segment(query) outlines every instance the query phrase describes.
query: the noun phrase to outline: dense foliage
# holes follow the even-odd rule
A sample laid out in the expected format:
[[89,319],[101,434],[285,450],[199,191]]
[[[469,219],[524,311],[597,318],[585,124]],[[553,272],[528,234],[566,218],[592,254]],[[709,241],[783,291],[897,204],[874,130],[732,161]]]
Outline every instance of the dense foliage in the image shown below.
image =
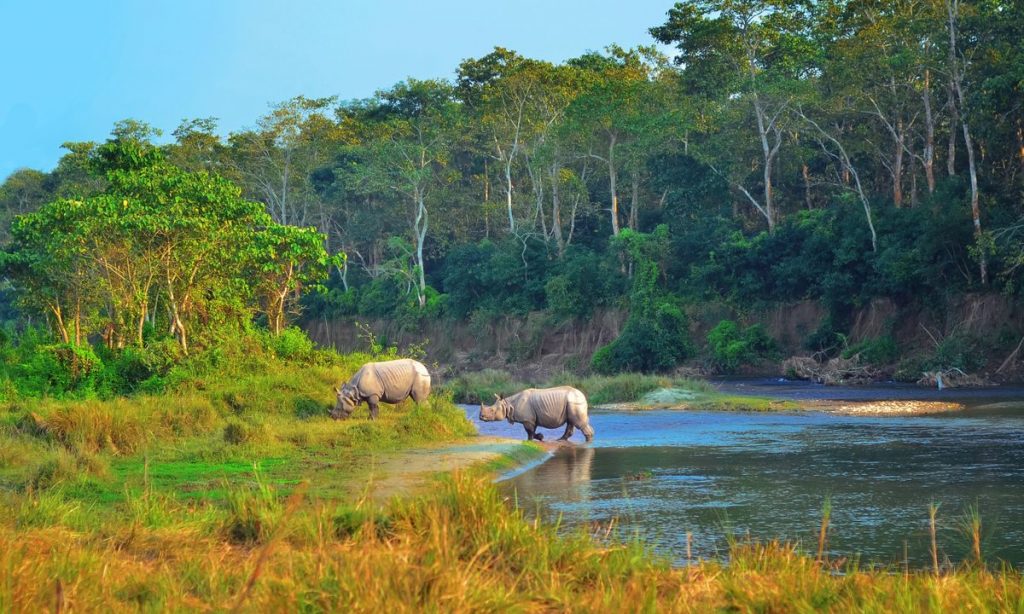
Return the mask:
[[[603,352],[598,368],[664,369],[691,352],[677,333],[681,305],[713,299],[743,309],[795,299],[819,300],[831,313],[832,334],[847,333],[850,310],[883,296],[905,305],[973,291],[1019,294],[1024,248],[1024,72],[1020,44],[1024,15],[1016,3],[931,0],[924,2],[803,2],[695,0],[676,4],[650,33],[676,51],[670,59],[649,48],[610,48],[553,65],[503,48],[459,64],[453,81],[409,79],[366,100],[296,98],[276,106],[252,128],[220,138],[213,118],[185,120],[166,146],[149,145],[157,133],[139,122],[121,122],[107,144],[74,143],[53,172],[17,171],[0,188],[0,208],[5,219],[46,207],[3,230],[18,256],[7,265],[25,313],[47,313],[64,340],[75,341],[113,325],[114,345],[139,341],[147,315],[157,329],[173,330],[183,348],[199,322],[245,320],[258,305],[271,328],[279,331],[299,289],[321,278],[328,253],[346,252],[350,258],[334,263],[328,292],[304,299],[310,316],[383,316],[413,327],[432,317],[487,319],[545,309],[556,318],[587,319],[600,307],[629,307],[634,313],[621,342]],[[650,236],[660,224],[667,229],[653,270],[616,242],[626,231]],[[187,282],[194,235],[227,252],[217,267],[202,259],[199,276]],[[100,288],[81,282],[106,267]],[[75,236],[85,236],[90,256],[82,259]],[[67,220],[78,235],[49,232]],[[316,226],[320,237],[292,227]],[[132,264],[131,279],[117,276]]]
[[55,336],[55,343],[31,328],[19,334],[13,331],[3,340],[4,364],[0,372],[23,394],[95,393],[106,397],[152,383],[195,347],[216,348],[224,338],[249,334],[256,315],[265,319],[272,334],[280,335],[303,290],[311,289],[327,276],[328,266],[339,260],[326,254],[323,235],[316,230],[274,223],[261,203],[245,200],[230,181],[203,171],[191,172],[165,162],[162,152],[143,140],[119,134],[89,154],[88,166],[93,176],[102,175],[103,186],[84,195],[57,198],[15,218],[10,228],[10,241],[0,260],[18,303],[27,316],[41,316]]

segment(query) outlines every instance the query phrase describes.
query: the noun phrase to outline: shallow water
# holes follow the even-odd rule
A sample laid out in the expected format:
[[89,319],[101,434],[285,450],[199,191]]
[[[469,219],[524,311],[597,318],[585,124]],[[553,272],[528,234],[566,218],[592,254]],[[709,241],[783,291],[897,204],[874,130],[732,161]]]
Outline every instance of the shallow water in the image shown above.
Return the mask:
[[[865,563],[902,563],[905,556],[912,566],[928,564],[928,503],[939,503],[939,551],[954,562],[963,559],[969,543],[962,529],[969,508],[976,505],[983,520],[983,551],[986,558],[1024,566],[1024,390],[1000,389],[935,396],[928,391],[876,387],[868,393],[865,389],[828,389],[833,398],[874,400],[918,398],[959,400],[969,409],[935,416],[851,416],[809,411],[774,413],[671,411],[632,412],[591,410],[596,442],[575,447],[558,450],[549,460],[501,483],[531,513],[553,521],[560,517],[566,530],[582,525],[605,526],[614,519],[622,536],[639,535],[678,562],[686,562],[687,532],[691,533],[693,558],[720,555],[727,549],[727,536],[799,540],[806,550],[815,550],[823,503],[830,497],[832,510],[829,550],[832,557],[860,557]],[[505,423],[477,423],[481,433],[523,438],[523,428]],[[795,391],[775,395],[783,398],[812,399],[799,385]],[[758,384],[747,383],[741,390],[764,395]],[[559,431],[545,431],[547,438],[559,437]]]

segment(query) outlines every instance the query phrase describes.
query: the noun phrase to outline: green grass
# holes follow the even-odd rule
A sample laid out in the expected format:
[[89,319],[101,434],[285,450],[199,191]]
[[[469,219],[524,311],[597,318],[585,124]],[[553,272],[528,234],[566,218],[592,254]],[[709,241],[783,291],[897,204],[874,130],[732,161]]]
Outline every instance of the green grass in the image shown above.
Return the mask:
[[364,472],[365,458],[414,446],[466,438],[476,431],[443,391],[418,407],[410,401],[395,407],[384,405],[378,421],[370,421],[365,405],[349,420],[335,422],[327,413],[334,399],[332,388],[372,357],[362,354],[343,356],[326,352],[315,353],[312,360],[286,360],[253,347],[244,352],[220,360],[217,368],[194,372],[169,393],[100,400],[59,401],[48,399],[22,399],[0,407],[0,492],[24,493],[58,489],[66,499],[101,505],[125,500],[126,493],[139,492],[143,481],[184,498],[224,497],[225,485],[243,479],[257,463],[268,481],[277,485],[295,484],[319,471],[313,491],[326,493],[343,491]]
[[596,375],[582,376],[566,372],[557,374],[543,381],[529,382],[520,381],[504,370],[486,369],[481,371],[461,374],[446,385],[456,402],[474,404],[482,402],[491,403],[495,394],[507,396],[529,387],[544,387],[570,385],[584,392],[591,404],[601,404],[636,401],[647,393],[660,388],[676,387],[703,392],[712,391],[711,386],[704,381],[687,378],[679,378],[631,373],[603,376]]
[[973,565],[943,571],[857,568],[856,564],[831,564],[784,542],[733,542],[726,561],[704,561],[678,569],[640,543],[590,534],[583,530],[563,535],[553,526],[531,522],[505,499],[479,470],[441,479],[429,493],[380,506],[365,500],[331,501],[310,496],[305,484],[286,491],[275,486],[261,472],[251,473],[249,481],[231,486],[224,503],[181,501],[153,487],[101,515],[49,493],[24,498],[24,506],[0,520],[0,611],[67,609],[82,611],[194,610],[407,612],[426,611],[760,611],[938,612],[947,611],[1016,612],[1024,605],[1024,581],[1017,571]]
[[581,376],[569,373],[556,374],[545,381],[528,383],[516,380],[506,371],[488,369],[483,371],[463,374],[445,386],[457,403],[492,403],[494,394],[509,395],[526,388],[570,385],[584,392],[591,406],[614,404],[625,404],[625,408],[639,410],[669,408],[720,411],[771,411],[800,409],[798,404],[761,397],[730,395],[717,392],[710,383],[698,379],[625,373],[609,376]]

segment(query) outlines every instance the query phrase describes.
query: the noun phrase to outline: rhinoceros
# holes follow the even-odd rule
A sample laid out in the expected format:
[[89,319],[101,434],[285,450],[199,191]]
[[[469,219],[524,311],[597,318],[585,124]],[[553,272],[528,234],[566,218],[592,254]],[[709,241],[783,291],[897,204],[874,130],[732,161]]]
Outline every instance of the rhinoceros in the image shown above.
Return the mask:
[[562,386],[542,389],[531,388],[505,398],[495,394],[496,403],[489,406],[481,405],[479,417],[481,421],[497,421],[505,419],[510,423],[522,423],[529,439],[543,440],[543,436],[535,432],[537,427],[553,429],[566,425],[565,433],[558,440],[566,440],[573,435],[574,428],[580,428],[588,443],[593,439],[594,431],[589,422],[587,400],[582,392],[570,386]]
[[397,360],[366,363],[340,389],[335,387],[337,402],[330,414],[334,419],[344,419],[349,417],[358,405],[365,401],[368,405],[371,419],[377,419],[379,402],[398,403],[410,397],[418,404],[429,397],[431,386],[431,376],[423,364],[410,358]]

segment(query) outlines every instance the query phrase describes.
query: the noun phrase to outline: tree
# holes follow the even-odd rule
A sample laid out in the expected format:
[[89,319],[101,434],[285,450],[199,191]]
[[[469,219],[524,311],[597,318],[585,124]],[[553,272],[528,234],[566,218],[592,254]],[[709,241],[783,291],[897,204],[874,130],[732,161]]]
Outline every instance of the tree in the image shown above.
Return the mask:
[[330,257],[324,247],[324,236],[315,229],[273,224],[255,232],[249,245],[249,255],[253,272],[254,290],[272,333],[277,336],[286,327],[286,317],[289,312],[297,310],[299,297],[302,291],[317,287],[326,277],[331,265],[339,265],[345,257],[343,253]]
[[374,129],[378,136],[365,148],[363,162],[355,169],[365,192],[391,192],[407,200],[411,206],[410,224],[413,242],[417,281],[416,287],[417,299],[421,308],[426,305],[427,289],[425,274],[424,248],[430,224],[430,204],[438,193],[455,180],[450,166],[451,146],[459,119],[451,86],[441,81],[420,81],[411,79],[379,94],[373,112],[379,119]]
[[970,182],[970,202],[975,238],[978,248],[978,261],[981,285],[988,285],[987,257],[982,227],[980,209],[977,165],[975,157],[975,148],[971,133],[969,111],[968,107],[965,81],[969,63],[969,55],[961,45],[959,36],[961,19],[960,0],[945,0],[947,13],[947,30],[949,38],[949,60],[950,82],[956,96],[955,103],[967,153]]
[[0,186],[0,244],[5,244],[10,240],[9,231],[11,220],[15,217],[35,210],[51,196],[51,182],[46,174],[39,171],[28,169],[20,169],[11,174]]
[[736,143],[719,149],[722,160],[707,160],[717,167],[725,160],[731,167],[723,172],[765,220],[770,230],[774,228],[778,218],[776,197],[773,187],[773,176],[785,132],[782,124],[797,95],[799,81],[805,74],[811,52],[805,36],[807,25],[807,3],[778,0],[698,0],[693,2],[678,3],[670,10],[665,25],[651,28],[650,33],[662,43],[676,45],[678,51],[675,60],[687,90],[727,107],[739,103],[747,104],[752,111],[760,153],[762,198],[756,198],[744,184],[746,163],[726,157],[725,150],[736,151]]
[[232,134],[229,139],[237,174],[248,195],[262,201],[275,221],[282,224],[304,225],[323,222],[317,195],[310,185],[310,174],[326,161],[328,148],[334,142],[343,138],[336,123],[330,120],[325,113],[336,102],[333,97],[313,99],[300,96],[273,106],[271,112],[262,118],[254,129]]

